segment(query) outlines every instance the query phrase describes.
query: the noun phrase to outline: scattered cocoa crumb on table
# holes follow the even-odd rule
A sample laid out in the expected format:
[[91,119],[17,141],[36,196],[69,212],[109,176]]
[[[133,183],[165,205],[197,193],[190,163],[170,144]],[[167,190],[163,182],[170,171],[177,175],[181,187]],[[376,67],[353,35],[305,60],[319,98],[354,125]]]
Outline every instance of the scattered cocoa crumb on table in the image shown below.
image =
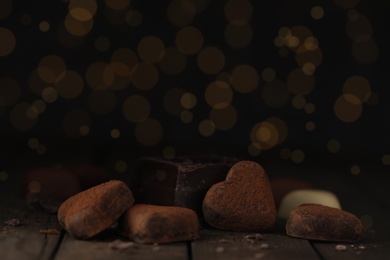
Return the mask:
[[216,248],[215,251],[217,253],[223,253],[225,250],[225,248],[221,246],[220,246]]
[[264,243],[260,245],[260,248],[263,249],[269,249],[270,247],[271,246],[267,243]]
[[43,234],[55,235],[59,235],[62,233],[56,229],[47,229],[45,230],[40,230],[39,232]]
[[248,242],[259,241],[264,239],[264,238],[261,234],[257,233],[253,235],[248,235],[244,236],[244,238],[243,239]]
[[139,247],[133,242],[127,242],[117,239],[109,244],[109,247],[114,250],[118,250],[121,252],[128,252],[132,250],[136,249]]
[[263,252],[259,253],[256,253],[254,256],[255,259],[261,259],[265,257],[265,253],[261,253]]
[[5,225],[10,226],[18,226],[22,225],[20,221],[18,219],[14,218],[6,221],[4,221],[4,223]]
[[1,227],[2,234],[3,233],[8,233],[8,227],[4,225],[4,226]]
[[347,246],[343,245],[336,245],[335,248],[336,250],[341,251],[345,251],[347,248]]

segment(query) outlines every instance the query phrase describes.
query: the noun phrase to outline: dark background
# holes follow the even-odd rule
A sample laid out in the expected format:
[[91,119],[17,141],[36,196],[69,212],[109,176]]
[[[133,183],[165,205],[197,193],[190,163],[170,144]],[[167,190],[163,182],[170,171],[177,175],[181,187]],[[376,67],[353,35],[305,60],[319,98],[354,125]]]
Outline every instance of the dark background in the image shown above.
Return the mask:
[[[386,1],[345,0],[323,1],[244,1],[237,6],[249,6],[249,9],[229,8],[236,1],[117,1],[119,8],[111,5],[116,1],[98,1],[96,12],[86,23],[93,21],[91,29],[83,35],[76,36],[67,30],[64,24],[73,1],[2,1],[0,5],[0,50],[12,46],[10,53],[0,55],[0,151],[1,171],[6,172],[10,161],[41,163],[84,160],[99,163],[106,161],[106,165],[115,173],[126,171],[126,161],[131,162],[144,155],[160,155],[170,158],[176,155],[198,153],[218,153],[258,160],[264,163],[285,163],[300,167],[313,163],[321,165],[338,164],[354,175],[367,171],[366,164],[386,170],[389,164],[390,129],[389,118],[390,107],[389,56],[389,30],[388,19],[390,3]],[[101,62],[109,66],[114,52],[124,47],[138,56],[138,62],[143,63],[138,51],[139,44],[147,36],[159,37],[165,48],[178,47],[175,41],[178,31],[188,26],[196,27],[203,35],[203,45],[193,54],[184,53],[186,63],[181,71],[174,74],[166,73],[159,61],[146,63],[153,65],[158,74],[158,81],[150,89],[142,89],[134,83],[134,70],[127,77],[128,83],[118,88],[114,81],[98,90],[87,79],[88,70],[94,62]],[[213,120],[209,112],[214,109],[207,103],[205,95],[207,86],[217,79],[225,79],[240,64],[249,65],[258,73],[259,81],[254,90],[247,93],[240,92],[228,82],[232,95],[230,105],[236,113],[236,119],[228,129],[216,129],[207,137],[198,129],[204,120]],[[292,35],[298,37],[301,48],[307,37],[296,30],[297,26],[306,30],[319,42],[315,49],[322,57],[311,77],[315,81],[311,90],[300,95],[290,87],[288,78],[292,71],[303,68],[297,61],[297,48],[274,44],[282,28],[292,30]],[[76,72],[82,80],[82,90],[73,98],[62,97],[58,83],[62,75],[56,73],[57,81],[47,82],[33,78],[42,60],[51,54],[59,57],[66,65],[66,70]],[[354,107],[362,110],[352,122],[342,120],[355,112],[343,107],[338,112],[346,112],[342,118],[337,116],[335,102],[342,96],[344,83],[352,76],[363,78],[371,87],[364,100],[354,96]],[[205,73],[198,65],[197,60],[200,52],[209,46],[218,48],[226,58],[223,67],[216,73]],[[131,121],[125,117],[124,106],[127,98],[134,95],[142,96],[149,102],[150,111],[145,118]],[[242,46],[232,46],[225,36],[225,30],[230,23],[249,26],[252,32],[250,40]],[[250,139],[253,126],[276,117],[282,125],[277,124],[266,133],[276,138],[275,142]],[[168,95],[173,87],[196,96],[196,105],[187,109],[180,105],[180,97],[172,98]],[[189,122],[182,122],[180,115],[184,110],[193,117]],[[308,111],[293,104],[298,99],[305,101]],[[266,69],[273,71],[276,77],[269,79],[263,76]],[[3,35],[5,30],[12,33],[15,44]],[[231,11],[236,20],[228,20],[226,9]],[[44,104],[44,109],[38,113],[34,104]],[[142,113],[143,109],[133,105],[134,114]],[[47,95],[51,91],[59,91],[52,100]],[[323,10],[323,16],[313,15],[313,10]],[[232,115],[219,111],[227,117],[220,121],[231,120]],[[180,16],[185,20],[179,25],[171,21],[180,21]],[[308,122],[316,127],[310,130],[306,127]],[[113,129],[119,133],[119,137],[111,135]],[[174,113],[167,108],[168,104],[174,106]],[[131,15],[135,12],[141,18],[137,20]],[[359,81],[350,88],[359,89]],[[311,60],[312,50],[305,50]],[[101,73],[91,73],[99,80]],[[33,118],[26,116],[32,108]],[[141,75],[141,80],[151,75]],[[250,12],[248,17],[241,10]],[[75,27],[84,26],[80,21]],[[168,58],[167,63],[177,62]],[[281,139],[283,131],[287,135]]]

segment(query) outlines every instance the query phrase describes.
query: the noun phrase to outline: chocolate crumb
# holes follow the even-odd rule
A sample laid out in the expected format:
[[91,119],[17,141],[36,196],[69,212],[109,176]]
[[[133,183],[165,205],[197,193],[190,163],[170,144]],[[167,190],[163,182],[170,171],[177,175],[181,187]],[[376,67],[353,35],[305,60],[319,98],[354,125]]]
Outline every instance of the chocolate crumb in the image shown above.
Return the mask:
[[221,239],[217,242],[220,243],[226,243],[229,241],[225,239]]
[[260,245],[260,248],[263,249],[269,249],[270,247],[271,246],[267,243],[264,243]]
[[9,219],[11,220],[4,221],[4,224],[8,226],[18,226],[22,225],[20,221],[18,219],[14,218],[15,219]]
[[220,246],[216,248],[215,251],[217,253],[223,253],[225,250],[225,248],[221,246]]
[[244,236],[243,240],[247,242],[248,243],[253,244],[258,241],[260,241],[264,239],[262,235],[258,233],[257,233],[253,235],[248,235]]
[[114,250],[119,250],[121,252],[129,251],[135,249],[139,248],[138,247],[134,242],[125,242],[118,239],[110,243],[109,244],[109,248],[113,249]]
[[340,251],[344,251],[348,248],[344,245],[336,245],[335,248],[336,250]]
[[265,257],[265,253],[261,252],[260,253],[256,253],[254,256],[255,259],[261,259]]
[[55,235],[59,235],[62,233],[56,229],[47,229],[45,230],[40,230],[39,232],[43,234]]
[[157,245],[153,246],[152,250],[154,251],[158,251],[162,249],[161,248],[160,246],[155,246]]
[[1,229],[2,233],[8,233],[8,227],[6,226],[2,226]]

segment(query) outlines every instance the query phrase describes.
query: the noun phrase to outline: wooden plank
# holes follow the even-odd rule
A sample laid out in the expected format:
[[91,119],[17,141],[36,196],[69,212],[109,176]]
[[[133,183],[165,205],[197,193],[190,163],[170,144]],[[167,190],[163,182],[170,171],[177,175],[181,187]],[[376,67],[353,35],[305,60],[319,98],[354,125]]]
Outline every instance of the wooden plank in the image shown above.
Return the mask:
[[174,243],[159,245],[148,245],[138,244],[119,237],[115,233],[115,229],[109,229],[93,239],[89,240],[78,240],[71,237],[66,233],[62,242],[55,256],[54,260],[81,259],[85,260],[92,259],[114,259],[118,260],[125,259],[165,259],[169,260],[180,259],[187,259],[188,255],[187,250],[187,243]]
[[[56,234],[45,234],[40,232],[44,230],[53,229],[58,228],[58,222],[56,222],[56,217],[40,213],[34,212],[20,206],[16,207],[6,207],[2,206],[0,209],[0,245],[1,259],[50,259],[51,255],[60,239],[60,235]],[[19,221],[19,225],[8,225],[12,223],[15,224]]]
[[[332,191],[339,197],[343,209],[354,214],[362,220],[365,228],[362,239],[357,243],[337,243],[313,241],[312,244],[325,259],[338,259],[342,260],[347,259],[389,259],[390,253],[390,224],[388,220],[390,217],[390,208],[387,204],[383,203],[389,197],[382,197],[382,200],[378,200],[378,192],[382,192],[386,189],[377,189],[376,187],[381,185],[374,183],[374,180],[367,176],[356,176],[339,171],[337,175],[333,174],[328,174],[321,172],[320,178],[322,187]],[[383,192],[380,196],[385,196]]]
[[308,241],[299,239],[290,238],[283,234],[266,233],[262,234],[239,232],[233,232],[209,229],[201,230],[200,239],[191,243],[191,247],[192,255],[192,259],[196,260],[211,259],[269,259],[320,259]]

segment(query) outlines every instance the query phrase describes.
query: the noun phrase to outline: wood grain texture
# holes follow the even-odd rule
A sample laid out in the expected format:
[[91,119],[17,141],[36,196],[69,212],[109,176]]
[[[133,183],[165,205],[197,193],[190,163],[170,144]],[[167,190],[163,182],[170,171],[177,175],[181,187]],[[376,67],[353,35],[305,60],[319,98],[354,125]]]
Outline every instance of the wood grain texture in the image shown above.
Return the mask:
[[[0,211],[0,223],[2,223],[0,230],[0,245],[1,259],[7,260],[8,259],[50,259],[60,238],[60,235],[41,234],[41,230],[54,229],[61,230],[55,217],[51,215],[45,215],[41,213],[34,212],[25,208],[12,208],[2,207]],[[3,224],[13,219],[17,219],[20,224],[16,226]]]
[[[314,168],[302,168],[297,173],[284,168],[277,171],[293,174],[314,184],[318,188],[326,189],[336,194],[340,200],[343,209],[354,214],[362,220],[365,231],[361,240],[357,243],[338,243],[311,241],[286,236],[281,224],[276,232],[262,233],[263,239],[244,239],[248,234],[254,237],[255,233],[228,232],[216,230],[201,230],[200,239],[190,243],[175,243],[163,245],[144,245],[136,244],[124,250],[111,247],[111,243],[118,239],[126,243],[128,241],[117,236],[113,230],[109,230],[94,239],[85,241],[76,240],[68,236],[43,234],[39,231],[54,228],[60,230],[56,216],[35,212],[27,208],[26,204],[19,196],[19,183],[22,172],[9,170],[8,180],[0,183],[0,259],[4,260],[23,259],[69,259],[73,260],[84,259],[203,259],[324,259],[353,259],[389,259],[390,253],[390,191],[388,187],[387,172],[381,173],[372,168],[362,166],[362,172],[358,175],[352,175],[348,169],[340,169],[332,167],[322,169]],[[18,219],[22,225],[16,226],[7,226],[2,223],[12,219]],[[336,245],[345,245],[347,250],[337,250]]]
[[260,234],[252,233],[234,232],[215,230],[201,230],[201,239],[197,241],[192,242],[192,259],[196,260],[211,259],[281,259],[320,259],[308,241],[299,239],[290,238],[283,234],[273,234],[269,233],[261,234],[262,238],[257,238]]
[[[365,259],[369,260],[374,259],[389,259],[390,253],[390,221],[390,207],[388,203],[390,196],[390,192],[388,188],[388,183],[384,175],[377,173],[372,169],[373,172],[363,172],[359,175],[353,175],[347,172],[337,171],[339,172],[317,172],[321,177],[320,181],[322,186],[335,193],[339,198],[343,209],[357,216],[362,222],[364,229],[363,235],[360,241],[356,243],[335,243],[315,241],[310,242],[324,259],[334,259],[338,260],[351,259]],[[346,250],[336,250],[337,245],[345,246]]]
[[58,260],[77,259],[89,260],[102,259],[113,259],[117,260],[126,259],[160,259],[164,260],[187,259],[188,256],[186,243],[175,243],[160,245],[146,245],[133,243],[126,248],[118,249],[120,248],[113,248],[112,244],[119,239],[123,243],[127,243],[130,241],[119,237],[114,234],[114,230],[109,229],[104,232],[95,238],[90,240],[78,240],[71,237],[66,233],[54,259]]

